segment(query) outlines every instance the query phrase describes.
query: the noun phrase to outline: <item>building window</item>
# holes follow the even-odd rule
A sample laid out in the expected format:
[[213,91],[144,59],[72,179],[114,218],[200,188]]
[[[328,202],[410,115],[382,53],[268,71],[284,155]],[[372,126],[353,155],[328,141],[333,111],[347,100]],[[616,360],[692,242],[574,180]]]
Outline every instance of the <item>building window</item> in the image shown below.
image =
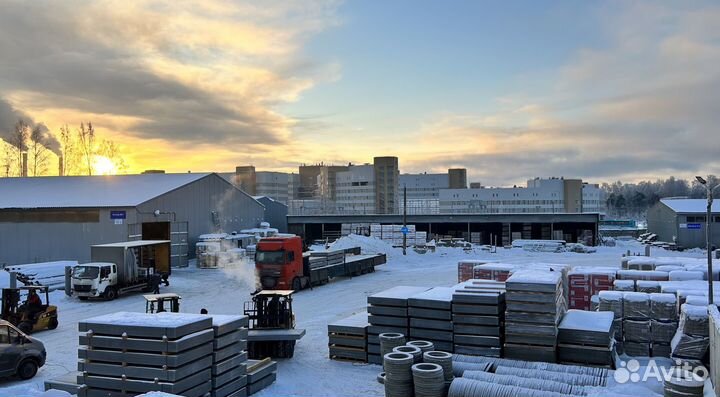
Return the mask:
[[706,217],[704,216],[687,216],[687,222],[690,223],[703,223],[706,221]]

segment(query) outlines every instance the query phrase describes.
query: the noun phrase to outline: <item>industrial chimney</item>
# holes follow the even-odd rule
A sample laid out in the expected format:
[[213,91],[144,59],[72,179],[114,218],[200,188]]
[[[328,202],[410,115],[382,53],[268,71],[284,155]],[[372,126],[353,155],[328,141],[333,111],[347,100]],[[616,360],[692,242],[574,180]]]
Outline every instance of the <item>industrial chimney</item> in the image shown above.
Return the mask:
[[28,153],[26,152],[22,152],[21,157],[21,176],[23,177],[27,177],[28,175]]
[[59,156],[58,157],[58,166],[59,164],[58,172],[58,176],[64,176],[64,159],[62,155],[61,155]]

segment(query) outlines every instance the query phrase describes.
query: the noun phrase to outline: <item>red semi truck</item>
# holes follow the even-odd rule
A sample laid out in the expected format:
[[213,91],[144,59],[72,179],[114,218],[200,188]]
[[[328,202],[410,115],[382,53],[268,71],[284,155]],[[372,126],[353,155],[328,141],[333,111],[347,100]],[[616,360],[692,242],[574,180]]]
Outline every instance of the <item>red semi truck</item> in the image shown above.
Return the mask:
[[268,290],[299,290],[329,282],[330,278],[359,275],[374,272],[375,266],[386,263],[386,254],[361,255],[358,248],[343,251],[341,262],[317,266],[318,262],[310,259],[315,255],[320,256],[328,252],[303,252],[303,244],[299,235],[289,237],[271,237],[262,239],[257,243],[255,256],[256,272],[261,289]]

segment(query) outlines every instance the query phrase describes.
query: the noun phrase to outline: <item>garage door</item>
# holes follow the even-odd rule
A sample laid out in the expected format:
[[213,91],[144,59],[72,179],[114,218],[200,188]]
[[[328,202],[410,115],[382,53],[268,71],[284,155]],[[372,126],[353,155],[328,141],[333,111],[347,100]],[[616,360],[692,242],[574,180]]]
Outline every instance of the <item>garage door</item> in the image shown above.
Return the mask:
[[171,266],[176,267],[188,267],[188,222],[171,222]]

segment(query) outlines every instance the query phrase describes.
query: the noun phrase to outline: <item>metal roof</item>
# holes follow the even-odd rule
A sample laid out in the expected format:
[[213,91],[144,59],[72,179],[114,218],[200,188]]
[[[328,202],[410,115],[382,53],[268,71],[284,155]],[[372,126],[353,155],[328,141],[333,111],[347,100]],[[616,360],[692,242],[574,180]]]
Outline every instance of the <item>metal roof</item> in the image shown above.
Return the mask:
[[[661,203],[667,206],[673,211],[677,213],[690,213],[705,214],[707,211],[707,199],[694,199],[680,198],[676,199],[672,198],[667,199],[660,199]],[[720,212],[720,202],[716,199],[713,203],[711,210],[713,213]]]
[[0,209],[63,208],[129,207],[133,207],[210,175],[209,173],[185,173],[183,174],[153,174],[131,175],[51,177],[0,178]]
[[130,248],[142,246],[146,246],[171,243],[171,240],[138,240],[132,241],[111,243],[105,244],[93,245],[90,247],[113,247]]

